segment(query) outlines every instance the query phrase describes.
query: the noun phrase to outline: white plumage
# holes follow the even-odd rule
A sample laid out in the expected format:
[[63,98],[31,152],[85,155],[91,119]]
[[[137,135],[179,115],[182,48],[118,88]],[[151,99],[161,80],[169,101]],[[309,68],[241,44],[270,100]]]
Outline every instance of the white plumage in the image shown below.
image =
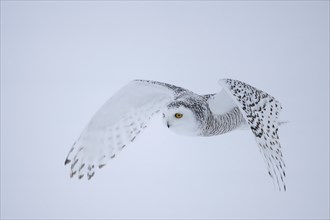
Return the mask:
[[274,179],[279,189],[286,189],[284,180],[285,176],[284,163],[278,136],[280,104],[276,99],[266,93],[238,80],[226,79],[218,81],[224,90],[216,94],[199,95],[177,86],[159,82],[144,80],[135,80],[126,85],[107,101],[93,117],[71,149],[65,161],[65,165],[70,164],[70,177],[77,176],[81,179],[86,176],[89,180],[94,176],[95,170],[103,167],[109,160],[113,158],[125,147],[135,140],[142,130],[147,127],[149,120],[155,115],[162,113],[165,125],[178,134],[197,136],[210,136],[222,134],[244,126],[252,130],[267,165],[269,175]]

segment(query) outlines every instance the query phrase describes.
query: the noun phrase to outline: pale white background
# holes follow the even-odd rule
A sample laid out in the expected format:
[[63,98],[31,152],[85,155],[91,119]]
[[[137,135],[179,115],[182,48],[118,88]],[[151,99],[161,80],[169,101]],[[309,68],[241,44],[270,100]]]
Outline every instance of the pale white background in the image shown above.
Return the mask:
[[[329,216],[329,1],[234,1],[196,1],[164,2],[113,1],[55,2],[1,1],[1,218],[243,218],[325,219]],[[70,180],[68,167],[64,167],[63,163],[69,149],[95,111],[117,90],[131,80],[137,78],[157,80],[181,86],[201,94],[217,92],[220,88],[217,83],[218,78],[233,78],[247,82],[275,96],[283,105],[282,119],[290,122],[279,130],[287,169],[287,193],[278,193],[274,188],[251,132],[239,131],[211,138],[193,138],[175,135],[160,123],[160,119],[155,119],[149,129],[97,174],[92,181]]]

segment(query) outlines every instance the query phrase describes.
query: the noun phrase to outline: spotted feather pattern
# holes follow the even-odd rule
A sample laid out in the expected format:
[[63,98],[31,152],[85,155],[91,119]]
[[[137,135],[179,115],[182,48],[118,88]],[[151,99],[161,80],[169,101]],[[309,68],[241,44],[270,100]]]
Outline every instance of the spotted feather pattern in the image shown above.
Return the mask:
[[70,165],[70,176],[73,177],[77,176],[80,179],[84,178],[91,179],[95,174],[96,169],[100,169],[104,167],[109,160],[112,159],[128,145],[135,140],[138,135],[147,127],[148,123],[153,116],[159,113],[164,106],[177,95],[176,91],[166,85],[160,84],[154,84],[147,81],[139,80],[130,83],[124,87],[106,102],[94,116],[73,146],[69,152],[65,161],[65,165]]
[[281,146],[279,140],[278,131],[280,123],[279,120],[279,114],[282,108],[280,103],[273,97],[266,93],[238,80],[224,79],[219,81],[219,82],[224,88],[233,98],[237,105],[240,109],[245,119],[255,136],[256,141],[267,165],[269,175],[272,177],[279,190],[286,190],[285,179],[286,174],[285,171],[285,164],[283,160],[283,156],[281,150]]
[[278,135],[280,104],[276,99],[268,94],[238,80],[225,79],[219,81],[226,91],[217,94],[199,95],[185,89],[167,83],[145,80],[135,80],[125,86],[107,101],[94,116],[73,146],[69,152],[65,162],[70,168],[70,176],[74,177],[91,179],[95,175],[95,171],[104,167],[108,161],[117,155],[140,135],[152,117],[164,109],[174,109],[182,107],[191,111],[195,117],[193,122],[198,126],[198,131],[193,135],[202,136],[209,136],[220,135],[246,125],[252,130],[268,168],[268,172],[280,190],[287,188],[284,181],[285,175],[285,166]]
[[[79,179],[83,178],[85,175],[89,180],[94,176],[96,168],[100,169],[104,167],[109,160],[114,158],[118,154],[128,145],[135,140],[138,135],[146,128],[151,116],[153,116],[159,112],[158,108],[143,108],[129,113],[121,120],[115,124],[107,126],[103,128],[92,131],[89,129],[83,132],[79,140],[74,145],[69,153],[65,163],[71,163],[70,170],[71,168],[70,177],[77,175]],[[90,138],[96,143],[91,145],[87,145],[91,142]],[[97,143],[99,141],[94,139],[98,137],[101,143]]]

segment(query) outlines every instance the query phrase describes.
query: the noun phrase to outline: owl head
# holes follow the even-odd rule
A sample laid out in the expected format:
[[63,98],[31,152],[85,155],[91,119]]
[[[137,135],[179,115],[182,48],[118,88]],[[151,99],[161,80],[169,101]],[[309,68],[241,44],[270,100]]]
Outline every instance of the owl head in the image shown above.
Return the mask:
[[169,104],[163,113],[163,119],[164,123],[170,130],[174,132],[182,135],[195,136],[199,135],[201,129],[200,129],[202,125],[200,120],[198,120],[198,116],[192,107],[192,106],[188,105],[184,102],[174,102]]

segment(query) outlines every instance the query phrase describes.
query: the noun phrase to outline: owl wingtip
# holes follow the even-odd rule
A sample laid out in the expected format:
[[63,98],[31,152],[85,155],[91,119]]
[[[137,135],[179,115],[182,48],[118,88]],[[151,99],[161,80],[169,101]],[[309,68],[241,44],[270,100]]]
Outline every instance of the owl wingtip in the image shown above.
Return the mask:
[[64,163],[64,165],[66,165],[72,161],[68,159],[66,159]]

